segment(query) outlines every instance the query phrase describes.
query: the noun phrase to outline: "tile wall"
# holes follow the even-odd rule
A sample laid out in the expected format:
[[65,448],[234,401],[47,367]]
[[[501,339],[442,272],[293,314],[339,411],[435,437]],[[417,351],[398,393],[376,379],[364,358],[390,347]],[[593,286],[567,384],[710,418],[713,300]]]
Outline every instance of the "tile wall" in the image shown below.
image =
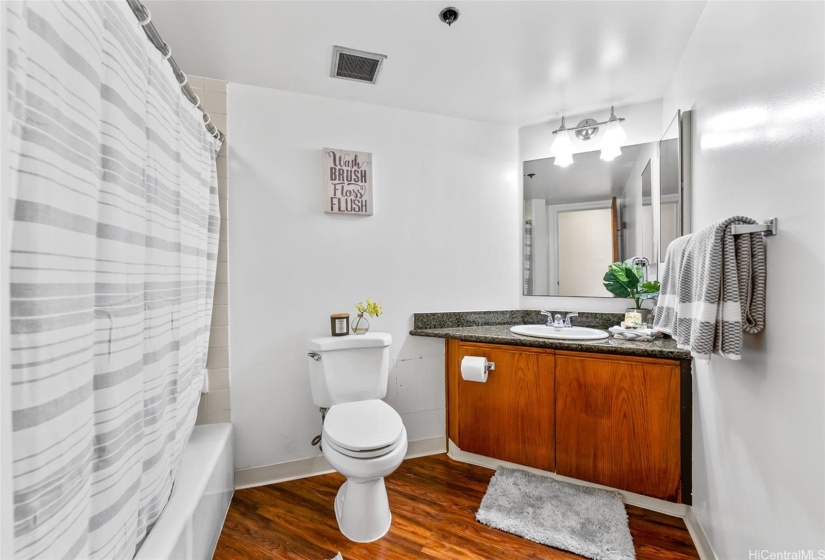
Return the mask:
[[[209,381],[208,392],[202,395],[198,411],[197,424],[217,423],[230,421],[230,370],[228,294],[228,188],[227,167],[228,137],[224,142],[217,158],[217,169],[220,201],[221,223],[214,303],[210,335],[210,345],[207,364]],[[227,128],[227,82],[219,80],[189,76],[189,83],[195,93],[202,101],[203,107],[211,117],[213,124],[226,135]]]

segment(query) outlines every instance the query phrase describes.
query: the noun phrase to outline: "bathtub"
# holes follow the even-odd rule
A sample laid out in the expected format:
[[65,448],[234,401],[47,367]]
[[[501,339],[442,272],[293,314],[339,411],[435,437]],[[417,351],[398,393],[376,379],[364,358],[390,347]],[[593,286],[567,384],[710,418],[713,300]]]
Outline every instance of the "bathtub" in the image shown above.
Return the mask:
[[212,558],[234,490],[233,429],[231,423],[196,425],[184,450],[175,484],[169,501],[154,527],[135,556],[135,560],[204,560]]

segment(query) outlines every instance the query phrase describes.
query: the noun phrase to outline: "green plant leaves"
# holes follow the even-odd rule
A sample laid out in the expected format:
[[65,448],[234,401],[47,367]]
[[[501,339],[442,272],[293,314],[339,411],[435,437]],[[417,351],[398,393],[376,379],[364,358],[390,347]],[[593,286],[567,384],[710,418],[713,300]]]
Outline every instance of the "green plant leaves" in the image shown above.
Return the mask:
[[636,265],[632,265],[620,262],[610,264],[608,270],[603,278],[603,284],[607,290],[618,297],[625,298],[635,298],[637,293],[640,280],[643,275],[642,268]]
[[636,297],[640,300],[653,299],[658,298],[660,290],[660,283],[657,281],[649,281],[642,284]]
[[603,284],[608,291],[618,297],[634,299],[637,308],[640,308],[642,300],[658,298],[661,284],[657,281],[641,282],[644,275],[643,268],[638,265],[633,265],[622,262],[616,262],[609,265],[608,269],[603,278]]

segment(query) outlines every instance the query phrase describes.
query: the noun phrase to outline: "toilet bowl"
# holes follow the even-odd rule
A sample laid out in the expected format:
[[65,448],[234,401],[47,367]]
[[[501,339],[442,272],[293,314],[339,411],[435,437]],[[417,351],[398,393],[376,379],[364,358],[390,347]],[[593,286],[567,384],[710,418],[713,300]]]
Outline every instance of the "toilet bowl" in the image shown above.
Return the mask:
[[322,434],[323,453],[331,467],[347,478],[336,496],[334,508],[340,531],[349,539],[355,542],[370,542],[385,536],[391,524],[391,515],[383,478],[396,470],[403,460],[408,447],[407,434],[400,417],[397,412],[381,400],[372,399],[336,405],[328,410]]

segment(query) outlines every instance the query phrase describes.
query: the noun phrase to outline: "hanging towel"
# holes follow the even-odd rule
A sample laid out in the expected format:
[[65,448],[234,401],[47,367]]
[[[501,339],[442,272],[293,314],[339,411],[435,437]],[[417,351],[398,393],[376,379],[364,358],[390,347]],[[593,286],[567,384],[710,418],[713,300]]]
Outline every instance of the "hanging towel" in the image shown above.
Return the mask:
[[689,350],[694,358],[707,361],[714,352],[726,358],[737,360],[741,358],[743,332],[758,333],[764,328],[766,267],[765,249],[762,235],[758,233],[733,235],[732,224],[757,224],[755,220],[746,217],[736,216],[709,226],[696,233],[678,238],[668,246],[654,328],[673,337],[679,348]]

